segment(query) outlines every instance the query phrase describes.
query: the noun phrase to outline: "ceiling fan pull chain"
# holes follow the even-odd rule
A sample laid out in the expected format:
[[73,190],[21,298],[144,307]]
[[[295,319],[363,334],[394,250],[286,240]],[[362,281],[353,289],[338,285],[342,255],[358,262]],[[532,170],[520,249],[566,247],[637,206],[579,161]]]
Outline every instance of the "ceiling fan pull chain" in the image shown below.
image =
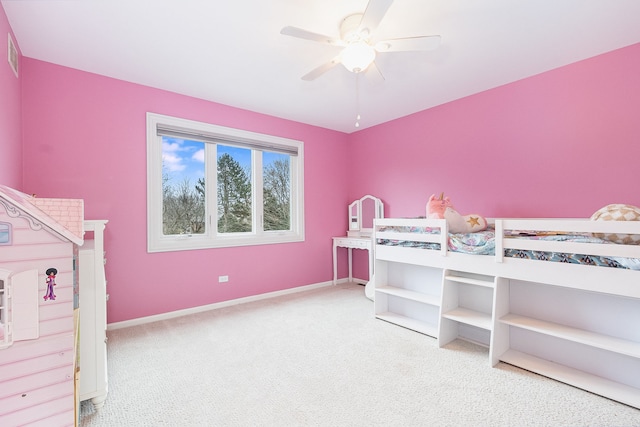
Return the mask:
[[360,114],[359,108],[360,104],[359,99],[359,77],[360,73],[355,73],[356,79],[356,121],[355,126],[357,129],[360,125],[359,121],[361,117]]

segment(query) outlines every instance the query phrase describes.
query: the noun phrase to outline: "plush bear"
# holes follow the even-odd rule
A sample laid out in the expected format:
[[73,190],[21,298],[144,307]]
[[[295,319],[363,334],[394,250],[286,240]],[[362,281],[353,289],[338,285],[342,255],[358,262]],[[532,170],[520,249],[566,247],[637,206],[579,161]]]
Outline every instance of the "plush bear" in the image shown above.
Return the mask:
[[482,216],[477,214],[461,215],[454,209],[449,197],[444,197],[444,193],[441,193],[440,197],[436,198],[435,194],[432,194],[427,203],[427,218],[446,219],[450,233],[471,233],[485,230],[487,227],[487,220]]

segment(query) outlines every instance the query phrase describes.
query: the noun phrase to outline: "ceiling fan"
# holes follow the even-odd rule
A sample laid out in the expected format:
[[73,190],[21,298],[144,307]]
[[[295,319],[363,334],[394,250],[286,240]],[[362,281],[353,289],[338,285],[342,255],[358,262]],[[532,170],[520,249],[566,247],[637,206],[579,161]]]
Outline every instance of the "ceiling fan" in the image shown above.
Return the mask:
[[394,0],[370,0],[364,13],[358,13],[347,16],[340,24],[340,39],[334,38],[295,27],[289,26],[282,28],[281,34],[331,45],[343,48],[341,52],[329,62],[321,65],[303,76],[303,80],[311,81],[317,78],[337,65],[342,64],[348,70],[354,73],[362,73],[373,68],[379,77],[383,78],[375,62],[376,55],[380,53],[404,51],[426,51],[435,49],[439,46],[441,37],[439,35],[410,37],[375,41],[374,33]]

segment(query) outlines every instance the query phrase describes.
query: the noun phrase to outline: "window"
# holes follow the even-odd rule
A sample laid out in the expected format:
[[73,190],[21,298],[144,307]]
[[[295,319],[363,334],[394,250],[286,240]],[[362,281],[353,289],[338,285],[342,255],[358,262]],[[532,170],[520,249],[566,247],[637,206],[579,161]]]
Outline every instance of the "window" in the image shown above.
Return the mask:
[[147,195],[148,251],[153,252],[304,241],[303,200],[303,142],[156,114],[147,112]]
[[12,243],[12,231],[11,224],[9,223],[0,222],[0,245],[11,245]]

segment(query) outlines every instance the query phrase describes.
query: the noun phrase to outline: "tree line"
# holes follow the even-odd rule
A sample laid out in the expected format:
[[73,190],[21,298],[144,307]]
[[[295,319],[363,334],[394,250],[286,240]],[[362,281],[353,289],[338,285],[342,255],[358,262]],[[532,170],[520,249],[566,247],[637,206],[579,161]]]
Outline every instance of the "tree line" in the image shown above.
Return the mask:
[[[218,210],[217,229],[218,233],[250,232],[252,225],[252,196],[251,171],[242,167],[231,155],[225,153],[217,159],[217,206]],[[169,174],[163,169],[162,189],[163,193],[163,231],[164,235],[187,234],[203,234],[205,230],[206,213],[205,180],[201,177],[193,186],[188,178],[178,183],[172,183]],[[264,167],[263,176],[263,227],[265,231],[290,230],[290,179],[289,158],[285,157],[274,161]]]

